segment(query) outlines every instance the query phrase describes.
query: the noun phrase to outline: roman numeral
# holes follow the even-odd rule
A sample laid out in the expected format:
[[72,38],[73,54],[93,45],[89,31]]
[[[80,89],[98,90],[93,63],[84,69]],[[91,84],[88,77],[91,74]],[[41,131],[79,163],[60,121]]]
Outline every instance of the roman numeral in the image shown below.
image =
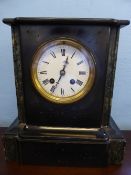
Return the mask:
[[83,60],[79,62],[76,64],[79,65],[83,63]]
[[55,91],[56,86],[53,85],[50,90],[52,93]]
[[70,89],[74,92],[76,91],[72,88]]
[[41,71],[40,74],[47,74],[47,71]]
[[80,86],[84,83],[82,81],[77,79],[76,84],[80,85]]
[[86,75],[86,71],[79,71],[79,75]]
[[50,82],[48,81],[50,80],[46,79],[44,81],[43,79],[43,84],[46,85]]
[[64,90],[65,89],[61,88],[61,95],[64,95]]
[[55,59],[56,57],[56,56],[54,52],[52,51],[50,53]]
[[76,51],[72,54],[71,59],[72,59],[76,52]]
[[65,49],[61,49],[61,52],[62,56],[65,56]]
[[49,62],[43,61],[44,63],[49,64]]

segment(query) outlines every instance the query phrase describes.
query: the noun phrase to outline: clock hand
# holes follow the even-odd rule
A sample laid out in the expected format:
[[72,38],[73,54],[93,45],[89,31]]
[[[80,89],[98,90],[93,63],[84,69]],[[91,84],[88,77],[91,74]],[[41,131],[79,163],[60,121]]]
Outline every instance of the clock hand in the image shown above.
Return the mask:
[[56,85],[53,87],[55,87],[54,92],[55,90],[57,87],[57,86],[59,83],[63,75],[64,77],[65,73],[65,69],[68,63],[68,57],[67,57],[64,65],[62,70],[60,70],[60,76],[57,82],[56,81]]
[[65,75],[65,69],[68,63],[68,57],[67,57],[64,65],[62,70],[60,70],[60,76],[57,82],[56,83],[58,84],[61,78],[61,77]]
[[65,71],[65,69],[68,63],[68,58],[67,56],[65,63],[63,67],[63,71]]

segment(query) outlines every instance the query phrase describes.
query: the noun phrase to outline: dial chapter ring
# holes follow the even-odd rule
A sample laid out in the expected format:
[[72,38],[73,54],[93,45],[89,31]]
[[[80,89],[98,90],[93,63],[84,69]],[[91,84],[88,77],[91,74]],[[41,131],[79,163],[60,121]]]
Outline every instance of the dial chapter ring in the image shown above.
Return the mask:
[[[95,60],[93,55],[89,48],[85,47],[80,43],[78,41],[71,39],[63,38],[60,38],[53,40],[43,44],[37,49],[33,56],[33,59],[31,67],[31,76],[33,84],[35,88],[39,93],[41,96],[50,101],[56,103],[67,104],[75,102],[79,100],[85,96],[87,94],[88,94],[93,86],[95,79]],[[58,97],[50,93],[49,93],[43,88],[38,79],[37,73],[37,69],[38,63],[40,59],[42,54],[48,49],[56,45],[60,45],[61,44],[66,44],[73,47],[78,49],[78,50],[84,54],[88,62],[89,66],[89,75],[88,80],[83,88],[77,93],[71,96],[65,97]]]

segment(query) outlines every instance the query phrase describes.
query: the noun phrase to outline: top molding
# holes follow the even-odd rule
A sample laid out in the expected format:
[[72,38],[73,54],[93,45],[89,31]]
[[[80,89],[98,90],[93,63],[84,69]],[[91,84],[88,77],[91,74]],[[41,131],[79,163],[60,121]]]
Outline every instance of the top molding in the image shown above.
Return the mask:
[[77,24],[88,25],[86,24],[95,25],[108,25],[123,26],[131,24],[129,20],[121,20],[106,18],[51,18],[35,17],[31,18],[25,17],[17,17],[15,18],[4,18],[3,21],[4,23],[9,25],[24,24],[64,24],[62,25],[67,24]]

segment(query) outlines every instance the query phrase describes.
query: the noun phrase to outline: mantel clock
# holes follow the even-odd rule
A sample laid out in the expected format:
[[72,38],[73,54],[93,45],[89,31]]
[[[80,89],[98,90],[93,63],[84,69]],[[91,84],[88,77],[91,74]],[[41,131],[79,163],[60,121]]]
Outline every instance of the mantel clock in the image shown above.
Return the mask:
[[8,18],[3,20],[3,22],[10,25],[12,30],[13,52],[16,89],[18,109],[18,117],[8,129],[4,137],[5,154],[7,160],[15,160],[21,163],[36,164],[69,165],[85,165],[83,166],[97,165],[120,164],[123,158],[123,154],[125,145],[125,140],[120,131],[113,120],[110,115],[116,62],[119,31],[121,27],[129,24],[129,20],[103,19],[92,19],[40,18]]

